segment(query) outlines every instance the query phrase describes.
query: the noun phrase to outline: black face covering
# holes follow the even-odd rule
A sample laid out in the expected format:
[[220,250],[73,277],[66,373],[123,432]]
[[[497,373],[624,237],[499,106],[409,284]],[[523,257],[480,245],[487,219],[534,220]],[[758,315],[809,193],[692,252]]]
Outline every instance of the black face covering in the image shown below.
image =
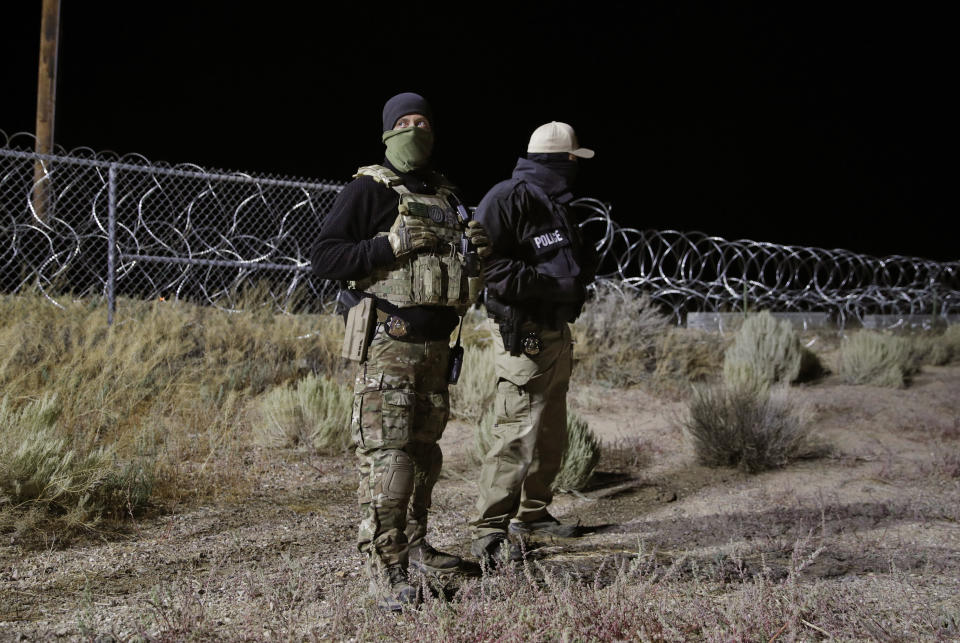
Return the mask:
[[568,187],[572,186],[576,179],[579,167],[577,160],[570,160],[568,153],[532,153],[527,155],[528,159],[536,162],[550,169],[564,178]]

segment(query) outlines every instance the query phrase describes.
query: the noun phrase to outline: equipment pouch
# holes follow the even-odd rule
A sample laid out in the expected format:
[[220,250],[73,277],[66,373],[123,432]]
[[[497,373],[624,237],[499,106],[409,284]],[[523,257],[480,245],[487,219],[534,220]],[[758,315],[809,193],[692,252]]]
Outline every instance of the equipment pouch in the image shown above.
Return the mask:
[[347,359],[361,362],[366,361],[367,351],[376,315],[376,308],[372,297],[365,297],[348,311],[347,316],[342,351],[342,356]]

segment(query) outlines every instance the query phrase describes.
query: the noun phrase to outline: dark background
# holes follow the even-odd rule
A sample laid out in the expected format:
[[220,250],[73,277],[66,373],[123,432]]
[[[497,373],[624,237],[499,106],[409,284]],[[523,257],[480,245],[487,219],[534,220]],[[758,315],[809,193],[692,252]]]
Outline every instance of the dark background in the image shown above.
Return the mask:
[[[552,2],[548,3],[328,2],[132,2],[63,0],[56,130],[58,145],[140,153],[152,160],[330,180],[346,180],[356,167],[382,159],[380,118],[383,102],[396,92],[417,91],[430,99],[436,114],[436,163],[476,204],[490,185],[508,176],[534,127],[552,119],[574,125],[582,145],[596,149],[597,158],[583,162],[578,193],[612,203],[614,219],[627,226],[702,232],[725,237],[957,261],[956,136],[956,23],[946,10],[925,4],[697,3]],[[0,128],[9,133],[34,129],[41,1],[24,0],[3,8],[0,42]]]

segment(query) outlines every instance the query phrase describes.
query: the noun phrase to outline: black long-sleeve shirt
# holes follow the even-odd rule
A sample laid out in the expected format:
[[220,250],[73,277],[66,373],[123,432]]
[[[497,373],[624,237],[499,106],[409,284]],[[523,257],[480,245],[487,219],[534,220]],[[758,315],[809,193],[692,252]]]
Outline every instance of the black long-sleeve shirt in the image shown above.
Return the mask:
[[[347,184],[338,196],[323,222],[320,233],[311,250],[311,265],[313,274],[318,278],[343,281],[361,279],[379,268],[388,268],[394,264],[395,258],[387,237],[377,235],[390,229],[398,215],[399,195],[395,190],[380,183],[368,176],[360,176]],[[458,322],[458,316],[452,307],[440,306],[419,306],[400,308],[383,299],[377,298],[377,307],[386,312],[404,318],[419,332],[436,339],[448,337]],[[423,194],[436,194],[438,185],[449,185],[441,175],[428,169],[405,173],[399,172],[385,159],[382,164],[396,173],[411,192]]]

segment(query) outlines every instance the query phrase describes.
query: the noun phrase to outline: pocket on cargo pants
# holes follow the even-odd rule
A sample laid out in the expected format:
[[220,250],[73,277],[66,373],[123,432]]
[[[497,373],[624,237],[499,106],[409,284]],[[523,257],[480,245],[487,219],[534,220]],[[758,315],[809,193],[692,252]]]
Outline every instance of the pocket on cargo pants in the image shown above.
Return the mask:
[[359,435],[354,437],[357,445],[367,449],[389,448],[401,449],[409,442],[415,407],[415,397],[412,391],[402,389],[371,390],[359,394],[355,411],[359,419]]

